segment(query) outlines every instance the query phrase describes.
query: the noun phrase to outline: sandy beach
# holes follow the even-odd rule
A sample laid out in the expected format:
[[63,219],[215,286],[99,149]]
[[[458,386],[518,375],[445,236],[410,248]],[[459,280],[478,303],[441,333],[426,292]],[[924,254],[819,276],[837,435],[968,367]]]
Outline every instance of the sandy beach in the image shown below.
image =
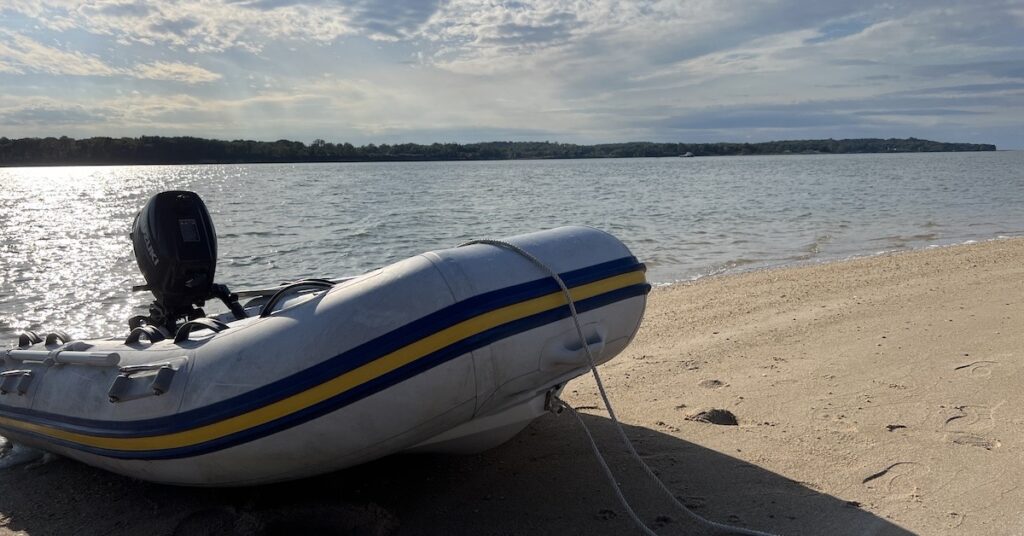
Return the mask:
[[[785,535],[1024,535],[1024,239],[1009,239],[836,262],[715,277],[653,290],[642,329],[629,349],[601,369],[611,400],[639,452],[684,503],[710,519]],[[475,534],[484,535],[543,534],[615,535],[636,533],[611,491],[573,417],[547,415],[504,446],[476,456],[404,455],[314,479],[256,488],[220,490],[175,488],[138,482],[63,459],[0,471],[0,534],[355,534],[378,535]],[[567,387],[565,399],[581,409],[639,514],[660,534],[705,534],[657,492],[619,446],[591,379],[579,379]],[[709,408],[734,413],[738,425],[715,425],[693,418]]]

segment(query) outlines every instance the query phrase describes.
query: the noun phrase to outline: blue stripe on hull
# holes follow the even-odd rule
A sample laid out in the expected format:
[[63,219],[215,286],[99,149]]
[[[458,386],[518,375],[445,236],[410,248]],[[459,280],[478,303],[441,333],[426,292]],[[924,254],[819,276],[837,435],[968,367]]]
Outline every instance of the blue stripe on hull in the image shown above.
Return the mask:
[[[460,356],[508,337],[569,317],[569,306],[563,306],[493,328],[467,338],[333,397],[276,420],[207,442],[178,448],[149,451],[123,451],[90,447],[45,436],[23,432],[47,441],[90,453],[113,458],[155,460],[184,458],[198,456],[249,442],[310,421],[347,406]],[[626,287],[576,303],[577,310],[581,313],[602,307],[606,305],[648,293],[651,285],[642,284]],[[147,435],[158,435],[134,433],[130,436]]]
[[[251,391],[207,406],[168,416],[130,421],[114,421],[79,418],[21,408],[0,408],[0,414],[14,419],[86,435],[123,438],[161,436],[195,428],[241,415],[309,389],[362,366],[407,345],[466,320],[499,308],[556,292],[560,287],[550,278],[542,278],[469,298],[428,315],[297,373]],[[170,449],[146,451],[124,451],[91,447],[27,431],[16,431],[93,454],[126,459],[166,459],[196,456],[244,443],[307,422],[362,399],[480,347],[569,316],[568,306],[563,306],[475,334],[328,399],[269,422],[203,443]],[[567,286],[574,287],[645,268],[633,256],[623,258],[561,274]],[[576,303],[578,310],[583,312],[648,292],[651,286],[643,284],[620,289]]]

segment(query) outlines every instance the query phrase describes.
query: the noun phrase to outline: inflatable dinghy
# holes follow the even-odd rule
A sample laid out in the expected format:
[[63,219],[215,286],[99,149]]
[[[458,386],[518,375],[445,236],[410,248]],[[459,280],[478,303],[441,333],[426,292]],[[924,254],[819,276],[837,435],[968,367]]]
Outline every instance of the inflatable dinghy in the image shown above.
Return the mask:
[[[570,312],[569,302],[556,279],[521,252],[525,252],[559,275],[571,294],[588,346],[599,365],[623,350],[638,330],[649,290],[644,267],[617,238],[589,227],[566,227],[504,239],[513,248],[483,243],[425,253],[346,280],[305,280],[278,287],[235,294],[213,282],[217,239],[203,201],[191,192],[166,192],[156,195],[136,217],[132,235],[137,260],[156,299],[148,317],[134,317],[126,339],[74,340],[62,332],[22,334],[18,348],[0,351],[0,436],[135,478],[178,485],[232,486],[293,479],[333,471],[401,451],[476,452],[502,444],[547,410],[545,405],[568,381],[588,372],[590,365]],[[197,307],[212,298],[222,298],[231,312],[208,317]]]

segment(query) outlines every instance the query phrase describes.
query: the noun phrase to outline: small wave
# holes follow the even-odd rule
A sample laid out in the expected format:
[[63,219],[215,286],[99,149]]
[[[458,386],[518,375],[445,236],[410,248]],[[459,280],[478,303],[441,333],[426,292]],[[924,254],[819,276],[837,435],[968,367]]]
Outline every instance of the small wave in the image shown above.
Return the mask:
[[731,269],[752,264],[759,262],[759,261],[755,259],[739,258],[734,260],[728,261],[725,265],[726,267]]
[[931,241],[941,238],[939,233],[923,233],[908,236],[895,235],[872,238],[867,241],[872,242],[886,242],[889,246],[897,248],[906,248],[910,242]]
[[298,235],[296,233],[292,233],[276,231],[245,231],[247,232],[229,233],[223,233],[219,238],[224,239],[253,237],[260,238],[265,237],[296,236]]
[[811,243],[806,245],[802,250],[806,253],[813,256],[821,253],[824,246],[833,241],[833,236],[829,234],[824,234],[816,237]]
[[751,259],[747,258],[736,258],[713,266],[705,272],[700,274],[695,278],[718,275],[739,271],[743,268],[760,262],[764,262],[764,260]]

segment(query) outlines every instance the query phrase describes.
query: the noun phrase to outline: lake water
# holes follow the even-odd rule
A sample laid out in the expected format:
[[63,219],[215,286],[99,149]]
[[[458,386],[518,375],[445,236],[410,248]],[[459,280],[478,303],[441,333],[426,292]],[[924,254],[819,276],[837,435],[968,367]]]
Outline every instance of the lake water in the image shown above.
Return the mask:
[[125,320],[151,299],[147,293],[130,294],[130,286],[144,282],[135,264],[128,234],[134,214],[153,193],[169,189],[193,189],[205,199],[217,226],[220,250],[217,279],[237,289],[311,276],[353,275],[425,251],[454,245],[473,238],[494,238],[568,224],[587,224],[609,231],[624,241],[647,266],[653,282],[671,282],[739,269],[819,260],[1024,234],[1024,151],[1010,152],[530,161],[43,168],[0,168],[0,348],[10,346],[21,329],[64,329],[76,337],[125,334]]

